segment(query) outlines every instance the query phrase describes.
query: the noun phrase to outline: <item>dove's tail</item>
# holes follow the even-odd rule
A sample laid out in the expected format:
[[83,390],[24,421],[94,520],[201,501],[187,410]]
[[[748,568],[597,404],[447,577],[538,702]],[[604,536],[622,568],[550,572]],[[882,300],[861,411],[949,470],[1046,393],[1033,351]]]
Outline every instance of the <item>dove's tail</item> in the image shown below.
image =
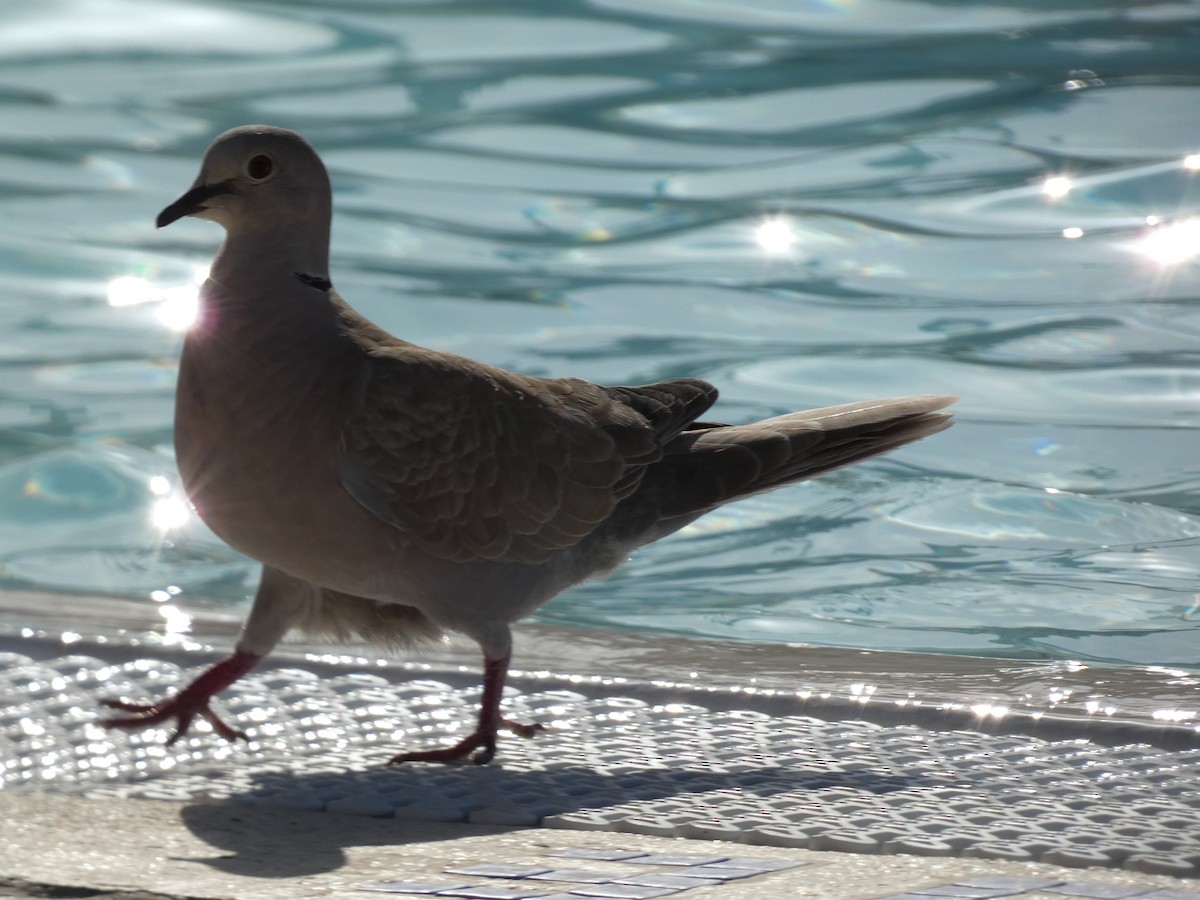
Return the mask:
[[696,422],[670,443],[652,473],[663,529],[656,537],[671,532],[720,505],[796,482],[891,451],[950,427],[952,415],[940,411],[958,398],[942,395],[923,395],[867,401],[794,413],[744,425],[733,426]]

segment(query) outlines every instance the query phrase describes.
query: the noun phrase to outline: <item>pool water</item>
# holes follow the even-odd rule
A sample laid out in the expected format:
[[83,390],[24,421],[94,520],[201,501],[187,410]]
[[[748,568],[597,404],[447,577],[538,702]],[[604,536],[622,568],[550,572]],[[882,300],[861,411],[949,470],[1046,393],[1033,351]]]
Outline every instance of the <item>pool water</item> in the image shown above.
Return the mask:
[[189,221],[156,233],[154,215],[190,184],[209,140],[233,125],[264,121],[300,130],[323,154],[336,184],[333,279],[355,307],[403,338],[526,372],[629,384],[685,375],[710,379],[722,392],[715,416],[739,422],[805,407],[904,393],[959,393],[955,428],[883,459],[727,508],[639,554],[615,576],[564,595],[538,613],[547,622],[762,642],[1200,667],[1200,3],[1188,2],[801,0],[250,3],[45,0],[0,7],[0,362],[0,587],[116,597],[159,612],[165,632],[185,633],[196,610],[247,605],[257,573],[191,516],[179,492],[170,451],[175,356],[196,284],[221,237],[215,225]]

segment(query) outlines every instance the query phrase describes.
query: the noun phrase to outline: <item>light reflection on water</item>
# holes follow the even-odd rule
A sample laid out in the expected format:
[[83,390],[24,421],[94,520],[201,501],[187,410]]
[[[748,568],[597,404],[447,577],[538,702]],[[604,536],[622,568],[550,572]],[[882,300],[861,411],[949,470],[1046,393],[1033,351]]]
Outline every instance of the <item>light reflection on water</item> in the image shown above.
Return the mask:
[[1171,224],[1159,225],[1151,230],[1138,244],[1138,251],[1164,267],[1177,265],[1187,262],[1200,254],[1200,219],[1185,219]]
[[721,511],[640,555],[612,579],[569,594],[541,613],[546,620],[727,638],[956,653],[1197,665],[1195,601],[1200,537],[1197,350],[1200,346],[1200,158],[1193,46],[1152,21],[1170,15],[1180,35],[1200,25],[1200,8],[1149,2],[1113,21],[1108,4],[995,8],[966,3],[777,4],[602,0],[547,9],[531,0],[488,14],[454,0],[397,10],[312,4],[171,4],[130,26],[125,3],[56,2],[0,12],[0,104],[8,124],[0,156],[0,258],[9,288],[1,299],[0,584],[113,594],[158,607],[167,634],[186,634],[191,608],[244,602],[255,575],[189,512],[169,458],[173,362],[220,232],[204,222],[154,232],[153,215],[190,184],[206,143],[223,128],[263,118],[302,131],[324,154],[335,182],[334,280],[359,310],[405,338],[533,373],[628,383],[682,375],[708,377],[723,391],[716,416],[735,421],[868,396],[951,391],[962,395],[955,429],[879,463]]
[[194,322],[198,311],[199,289],[207,277],[207,266],[197,266],[191,283],[161,286],[142,276],[130,275],[117,276],[108,283],[106,295],[109,305],[115,308],[152,304],[158,321],[171,332],[185,333]]

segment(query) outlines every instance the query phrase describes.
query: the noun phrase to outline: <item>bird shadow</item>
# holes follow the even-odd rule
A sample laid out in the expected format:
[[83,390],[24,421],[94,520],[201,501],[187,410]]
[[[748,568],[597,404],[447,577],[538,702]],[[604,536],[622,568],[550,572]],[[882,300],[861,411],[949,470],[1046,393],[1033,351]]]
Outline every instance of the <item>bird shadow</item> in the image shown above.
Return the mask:
[[[643,804],[696,796],[696,819],[711,818],[722,812],[715,808],[705,817],[706,801],[697,795],[718,790],[736,795],[744,807],[782,793],[836,787],[849,788],[866,796],[946,783],[927,775],[884,774],[868,769],[801,773],[790,767],[759,767],[752,770],[715,773],[709,770],[644,768],[615,776],[573,764],[528,771],[489,766],[433,770],[426,766],[393,767],[367,773],[271,774],[271,789],[348,794],[367,790],[428,796],[431,789],[455,797],[460,805],[474,809],[522,808],[535,811],[539,817],[638,803],[627,815],[646,814]],[[182,822],[193,835],[222,854],[193,860],[229,874],[262,878],[291,878],[335,871],[347,863],[347,848],[430,843],[467,836],[508,833],[513,826],[465,825],[461,822],[417,821],[290,809],[254,803],[254,789],[228,802],[196,802],[181,809]]]

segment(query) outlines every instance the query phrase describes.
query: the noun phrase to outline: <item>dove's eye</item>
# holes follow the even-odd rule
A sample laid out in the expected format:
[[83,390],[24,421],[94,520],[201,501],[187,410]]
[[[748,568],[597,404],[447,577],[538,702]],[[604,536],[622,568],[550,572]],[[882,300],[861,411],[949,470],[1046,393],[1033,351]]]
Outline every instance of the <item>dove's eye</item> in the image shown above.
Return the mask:
[[266,179],[272,175],[275,167],[272,158],[264,154],[260,154],[251,158],[247,164],[246,171],[248,176],[252,179],[257,181],[261,181]]

